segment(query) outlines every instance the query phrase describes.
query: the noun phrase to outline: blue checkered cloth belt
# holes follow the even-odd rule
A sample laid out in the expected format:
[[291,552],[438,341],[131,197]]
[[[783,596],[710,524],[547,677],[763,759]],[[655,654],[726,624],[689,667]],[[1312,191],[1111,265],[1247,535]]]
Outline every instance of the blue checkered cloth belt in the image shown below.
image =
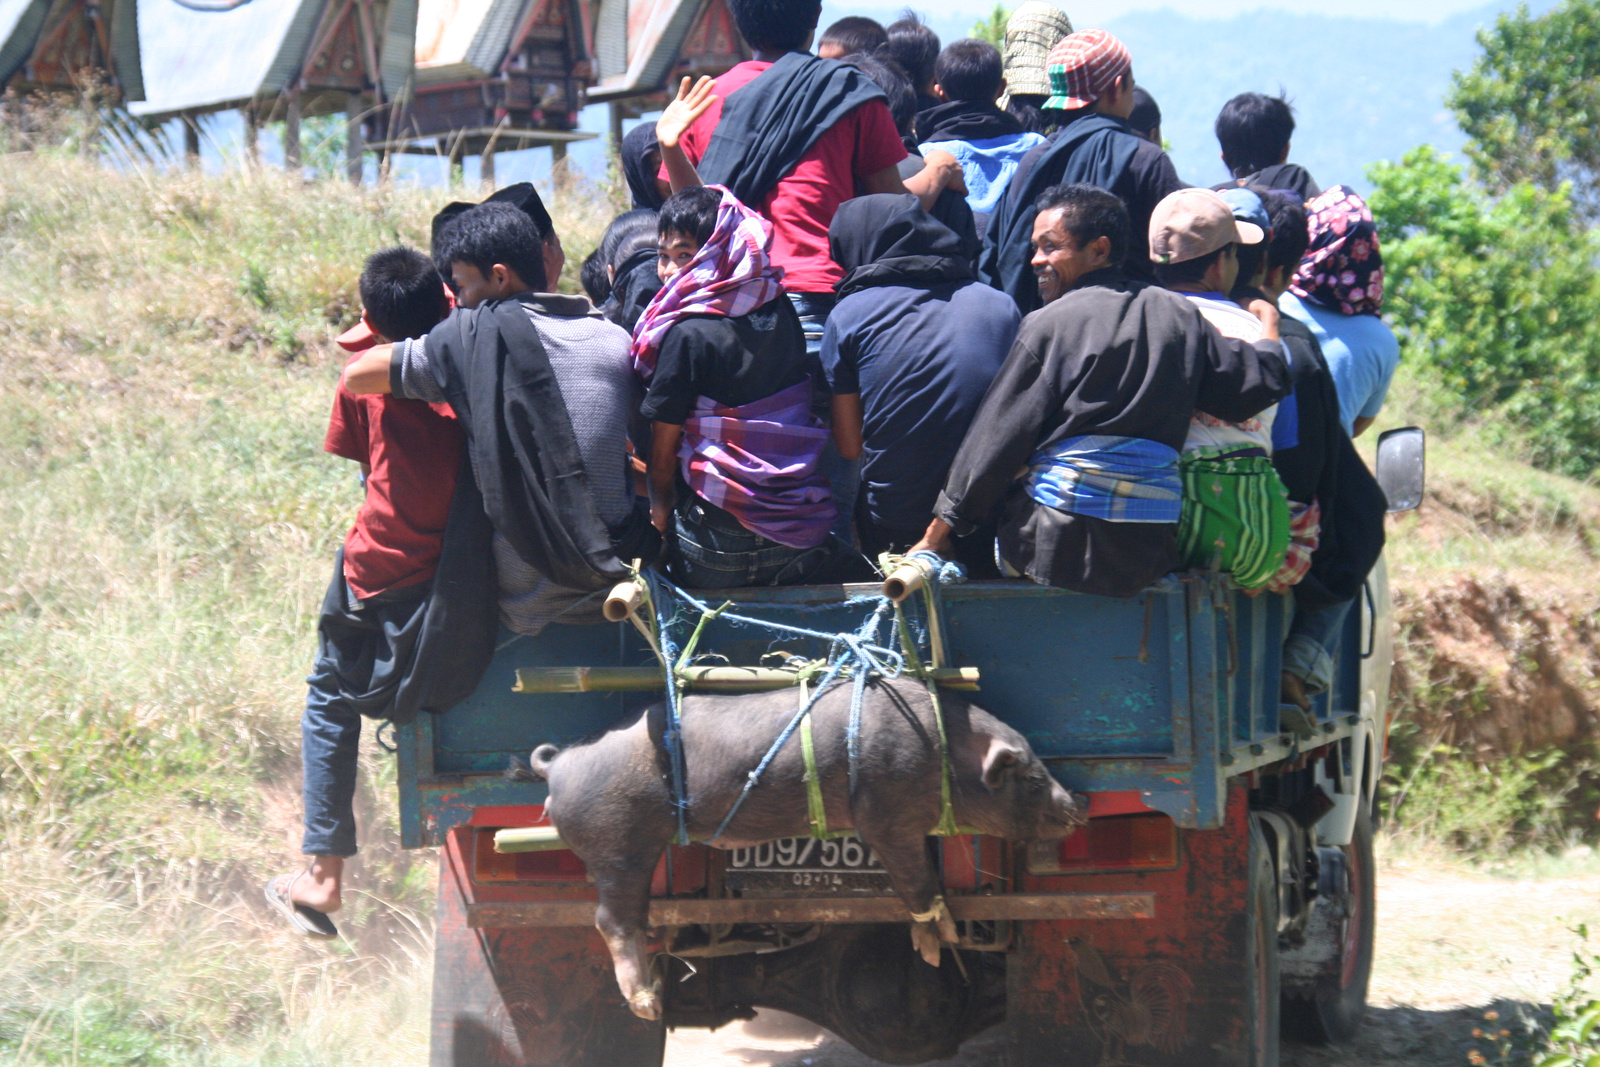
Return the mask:
[[1084,435],[1065,439],[1037,453],[1030,460],[1024,488],[1037,503],[1065,512],[1117,522],[1178,523],[1181,511],[1182,487],[1176,450],[1152,440],[1108,435]]

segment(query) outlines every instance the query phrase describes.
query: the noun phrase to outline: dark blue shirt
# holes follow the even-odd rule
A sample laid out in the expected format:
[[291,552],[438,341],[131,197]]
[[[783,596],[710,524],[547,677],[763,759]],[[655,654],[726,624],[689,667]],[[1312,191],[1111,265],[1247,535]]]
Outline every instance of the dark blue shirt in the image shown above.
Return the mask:
[[1010,296],[978,282],[958,282],[927,288],[879,286],[854,292],[840,300],[828,318],[821,355],[823,370],[830,391],[837,395],[860,393],[863,407],[862,491],[871,521],[888,532],[920,535],[932,518],[934,506],[955,455],[986,392],[1007,357],[1022,316]]

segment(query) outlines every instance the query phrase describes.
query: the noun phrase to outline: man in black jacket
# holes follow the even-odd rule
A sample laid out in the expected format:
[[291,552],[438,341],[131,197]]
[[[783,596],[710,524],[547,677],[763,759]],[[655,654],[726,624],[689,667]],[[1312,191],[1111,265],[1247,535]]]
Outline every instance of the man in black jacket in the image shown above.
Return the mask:
[[[1177,462],[1195,409],[1232,421],[1248,419],[1289,393],[1289,372],[1276,337],[1278,317],[1268,305],[1258,304],[1265,337],[1254,345],[1221,337],[1184,296],[1126,278],[1116,266],[1104,266],[1073,277],[1066,293],[1023,322],[1019,335],[960,448],[921,546],[950,556],[950,538],[981,528],[999,508],[999,557],[1011,571],[1043,584],[1108,596],[1130,597],[1180,565],[1176,534],[1181,498]],[[1052,188],[1034,204],[1041,225],[1060,226],[1079,250],[1092,249],[1113,264],[1123,262],[1131,228],[1126,210],[1114,196],[1089,185]]]
[[1248,186],[1291,191],[1306,202],[1322,192],[1308,171],[1298,165],[1287,162],[1295,123],[1291,106],[1283,97],[1272,97],[1259,93],[1243,93],[1234,97],[1224,105],[1215,123],[1215,132],[1221,147],[1222,158],[1234,180],[1217,186],[1217,190]]
[[1041,306],[1034,282],[1030,242],[1035,214],[1034,202],[1045,189],[1058,184],[1087,183],[1117,195],[1126,206],[1132,227],[1121,268],[1129,278],[1154,279],[1148,252],[1149,219],[1156,205],[1171,193],[1185,187],[1162,148],[1136,133],[1126,122],[1136,104],[1131,59],[1125,46],[1110,34],[1098,29],[1071,34],[1054,47],[1047,64],[1054,93],[1045,107],[1064,116],[1065,125],[1025,155],[989,223],[979,267],[982,280],[1010,294],[1025,315]]

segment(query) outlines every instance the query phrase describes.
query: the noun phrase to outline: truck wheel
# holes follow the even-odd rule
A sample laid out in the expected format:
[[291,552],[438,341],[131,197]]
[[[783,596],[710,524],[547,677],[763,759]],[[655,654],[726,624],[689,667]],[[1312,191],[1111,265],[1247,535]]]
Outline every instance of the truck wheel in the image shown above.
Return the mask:
[[1250,824],[1249,856],[1250,860],[1249,912],[1247,918],[1248,1002],[1252,1008],[1250,1015],[1249,1053],[1245,1060],[1248,1067],[1279,1067],[1281,986],[1278,947],[1278,889],[1272,853],[1259,823],[1252,817]]
[[1369,803],[1364,801],[1358,811],[1351,843],[1343,848],[1347,865],[1350,891],[1348,915],[1343,918],[1339,931],[1337,953],[1319,977],[1309,995],[1291,997],[1285,1000],[1286,1021],[1296,1037],[1312,1045],[1343,1044],[1353,1041],[1364,1018],[1374,952],[1375,918],[1375,873],[1373,853],[1373,825]]

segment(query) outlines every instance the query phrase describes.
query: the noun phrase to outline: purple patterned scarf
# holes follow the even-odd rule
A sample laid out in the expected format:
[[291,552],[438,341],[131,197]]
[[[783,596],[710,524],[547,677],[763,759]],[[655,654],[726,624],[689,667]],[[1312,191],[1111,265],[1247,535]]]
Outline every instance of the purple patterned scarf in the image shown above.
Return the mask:
[[813,548],[825,541],[838,512],[826,480],[816,469],[829,432],[810,414],[811,383],[808,379],[764,399],[736,407],[722,406],[701,395],[684,427],[679,453],[686,481],[702,498],[728,512],[748,529],[775,542],[797,549]]

